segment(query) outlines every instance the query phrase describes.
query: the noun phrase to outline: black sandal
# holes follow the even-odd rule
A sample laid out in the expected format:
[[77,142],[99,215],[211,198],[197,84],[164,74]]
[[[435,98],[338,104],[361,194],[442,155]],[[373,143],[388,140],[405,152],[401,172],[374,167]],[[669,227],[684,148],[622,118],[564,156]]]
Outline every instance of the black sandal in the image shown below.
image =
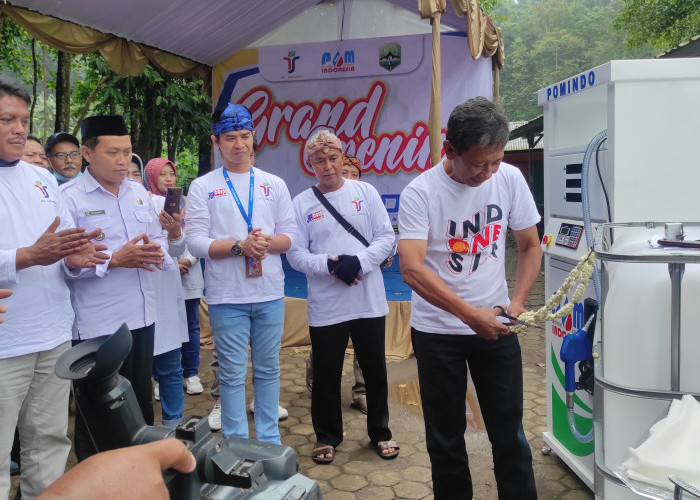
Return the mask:
[[[324,464],[331,463],[334,459],[335,448],[332,446],[317,442],[314,446],[314,449],[312,453],[312,460],[317,463]],[[327,453],[331,455],[331,457],[326,457]]]

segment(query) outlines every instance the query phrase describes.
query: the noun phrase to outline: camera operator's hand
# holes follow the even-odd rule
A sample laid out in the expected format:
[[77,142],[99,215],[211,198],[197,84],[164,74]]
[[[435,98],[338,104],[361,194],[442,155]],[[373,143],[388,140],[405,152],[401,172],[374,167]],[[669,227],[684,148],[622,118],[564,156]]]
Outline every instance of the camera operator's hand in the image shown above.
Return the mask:
[[134,500],[169,499],[169,494],[161,472],[169,467],[183,473],[190,473],[196,468],[196,459],[178,439],[170,438],[147,444],[118,449],[97,454],[78,464],[53,483],[39,496],[36,500],[78,500],[99,498],[103,500],[130,499]]

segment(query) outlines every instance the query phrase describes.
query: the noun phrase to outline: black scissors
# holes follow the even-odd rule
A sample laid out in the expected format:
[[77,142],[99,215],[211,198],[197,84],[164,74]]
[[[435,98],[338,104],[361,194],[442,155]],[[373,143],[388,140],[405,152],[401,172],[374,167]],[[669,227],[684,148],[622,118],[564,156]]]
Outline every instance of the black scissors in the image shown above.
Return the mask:
[[522,320],[520,320],[515,317],[508,314],[503,306],[497,305],[492,308],[497,309],[501,312],[496,316],[503,317],[510,320],[511,321],[511,325],[526,325],[526,323]]

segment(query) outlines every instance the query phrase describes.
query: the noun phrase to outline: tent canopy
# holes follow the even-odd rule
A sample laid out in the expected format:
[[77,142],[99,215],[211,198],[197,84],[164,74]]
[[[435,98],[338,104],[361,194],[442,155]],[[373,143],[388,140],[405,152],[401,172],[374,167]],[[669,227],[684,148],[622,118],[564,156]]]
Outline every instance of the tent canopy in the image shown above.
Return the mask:
[[[237,51],[251,45],[258,40],[312,7],[320,4],[331,5],[337,9],[347,8],[353,4],[355,10],[361,9],[366,0],[260,0],[256,2],[234,2],[230,0],[121,0],[117,2],[105,0],[65,0],[57,1],[35,0],[9,0],[6,4],[21,7],[131,41],[187,58],[201,64],[213,66]],[[440,20],[442,25],[465,32],[466,21],[448,8]],[[425,32],[429,32],[429,21],[420,21],[417,6],[417,0],[388,0],[392,4],[413,13],[417,21],[427,27]],[[384,29],[390,29],[392,19],[384,19]]]
[[[248,46],[393,36],[431,31],[433,67],[429,126],[432,159],[439,160],[440,142],[440,29],[465,30],[472,58],[491,57],[494,70],[494,97],[498,100],[498,69],[503,67],[503,46],[499,28],[479,9],[478,0],[451,0],[452,9],[447,9],[447,0],[260,0],[256,2],[235,2],[227,0],[122,0],[115,2],[108,0],[65,0],[50,2],[43,0],[4,0],[0,5],[0,13],[11,17],[36,38],[68,53],[86,53],[99,51],[111,68],[123,77],[139,75],[149,62],[163,72],[178,78],[186,78],[198,72],[206,82],[211,68]],[[406,16],[407,12],[416,12],[416,17]],[[418,17],[431,20],[422,22]]]

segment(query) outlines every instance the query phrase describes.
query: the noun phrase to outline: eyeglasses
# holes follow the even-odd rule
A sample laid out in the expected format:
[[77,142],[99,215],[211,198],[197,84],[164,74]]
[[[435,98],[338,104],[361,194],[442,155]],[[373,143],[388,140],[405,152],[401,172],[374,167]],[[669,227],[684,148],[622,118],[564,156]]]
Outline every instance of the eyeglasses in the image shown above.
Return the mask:
[[54,158],[56,158],[62,161],[67,161],[65,160],[69,157],[73,160],[75,160],[81,157],[81,153],[79,151],[75,151],[70,153],[66,153],[60,152],[53,155],[50,155]]
[[25,157],[29,159],[33,159],[36,157],[37,157],[43,160],[46,160],[47,158],[45,154],[38,153],[32,152],[28,152],[24,154],[24,158]]

